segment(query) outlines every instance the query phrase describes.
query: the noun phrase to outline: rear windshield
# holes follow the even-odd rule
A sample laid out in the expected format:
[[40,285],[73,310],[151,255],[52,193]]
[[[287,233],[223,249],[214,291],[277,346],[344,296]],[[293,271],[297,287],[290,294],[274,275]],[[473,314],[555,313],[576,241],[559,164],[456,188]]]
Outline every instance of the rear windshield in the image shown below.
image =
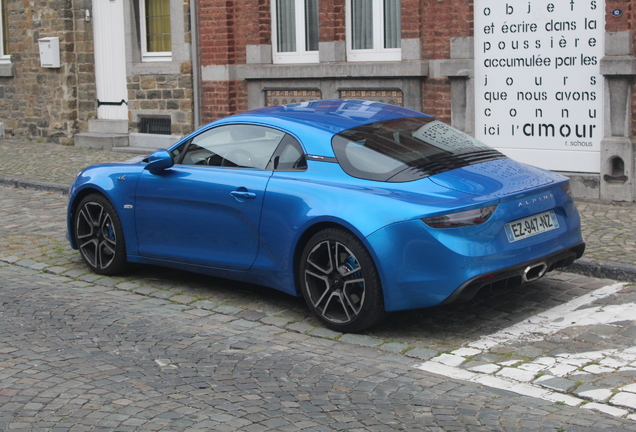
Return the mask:
[[413,117],[377,122],[344,131],[334,136],[332,143],[335,155],[345,172],[354,177],[371,180],[391,182],[405,182],[419,179],[472,164],[504,158],[504,155],[460,131],[432,118],[422,117]]

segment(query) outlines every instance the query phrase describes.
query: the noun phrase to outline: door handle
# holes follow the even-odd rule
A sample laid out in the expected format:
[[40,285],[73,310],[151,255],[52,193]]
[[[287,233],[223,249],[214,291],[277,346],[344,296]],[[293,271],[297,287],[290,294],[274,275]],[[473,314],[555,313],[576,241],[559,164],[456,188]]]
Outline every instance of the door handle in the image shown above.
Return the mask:
[[236,190],[237,191],[232,191],[231,194],[232,196],[239,200],[244,199],[253,199],[257,198],[255,193],[246,191]]

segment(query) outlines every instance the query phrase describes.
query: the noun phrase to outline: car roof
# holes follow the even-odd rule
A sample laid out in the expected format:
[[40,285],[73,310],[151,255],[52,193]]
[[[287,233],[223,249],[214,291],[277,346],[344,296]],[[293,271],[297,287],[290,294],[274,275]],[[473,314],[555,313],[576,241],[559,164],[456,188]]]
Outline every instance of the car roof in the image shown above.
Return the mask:
[[407,117],[430,117],[420,112],[389,104],[374,101],[358,100],[335,100],[326,99],[260,108],[226,118],[230,122],[243,121],[254,121],[283,126],[292,123],[300,124],[334,134],[359,126],[375,122]]

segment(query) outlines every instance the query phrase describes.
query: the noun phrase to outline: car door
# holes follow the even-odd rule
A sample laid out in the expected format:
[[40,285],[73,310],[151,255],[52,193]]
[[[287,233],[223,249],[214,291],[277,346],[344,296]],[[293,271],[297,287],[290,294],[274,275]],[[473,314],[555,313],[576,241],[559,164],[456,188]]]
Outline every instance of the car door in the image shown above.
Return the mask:
[[206,130],[172,151],[176,164],[172,167],[155,174],[145,169],[138,182],[135,217],[140,255],[144,257],[238,270],[248,270],[256,258],[259,245],[259,226],[265,189],[272,174],[270,159],[285,133],[267,127],[241,124],[237,125],[225,125]]

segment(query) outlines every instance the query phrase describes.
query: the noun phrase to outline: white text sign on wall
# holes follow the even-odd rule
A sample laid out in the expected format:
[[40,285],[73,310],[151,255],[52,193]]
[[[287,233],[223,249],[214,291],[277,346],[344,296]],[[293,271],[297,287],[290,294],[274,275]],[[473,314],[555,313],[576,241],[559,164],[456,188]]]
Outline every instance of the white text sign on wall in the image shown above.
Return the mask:
[[475,69],[476,137],[493,147],[518,160],[556,171],[600,172],[600,144],[603,137],[603,78],[599,72],[599,64],[604,52],[604,2],[600,0],[531,0],[527,1],[475,0]]

